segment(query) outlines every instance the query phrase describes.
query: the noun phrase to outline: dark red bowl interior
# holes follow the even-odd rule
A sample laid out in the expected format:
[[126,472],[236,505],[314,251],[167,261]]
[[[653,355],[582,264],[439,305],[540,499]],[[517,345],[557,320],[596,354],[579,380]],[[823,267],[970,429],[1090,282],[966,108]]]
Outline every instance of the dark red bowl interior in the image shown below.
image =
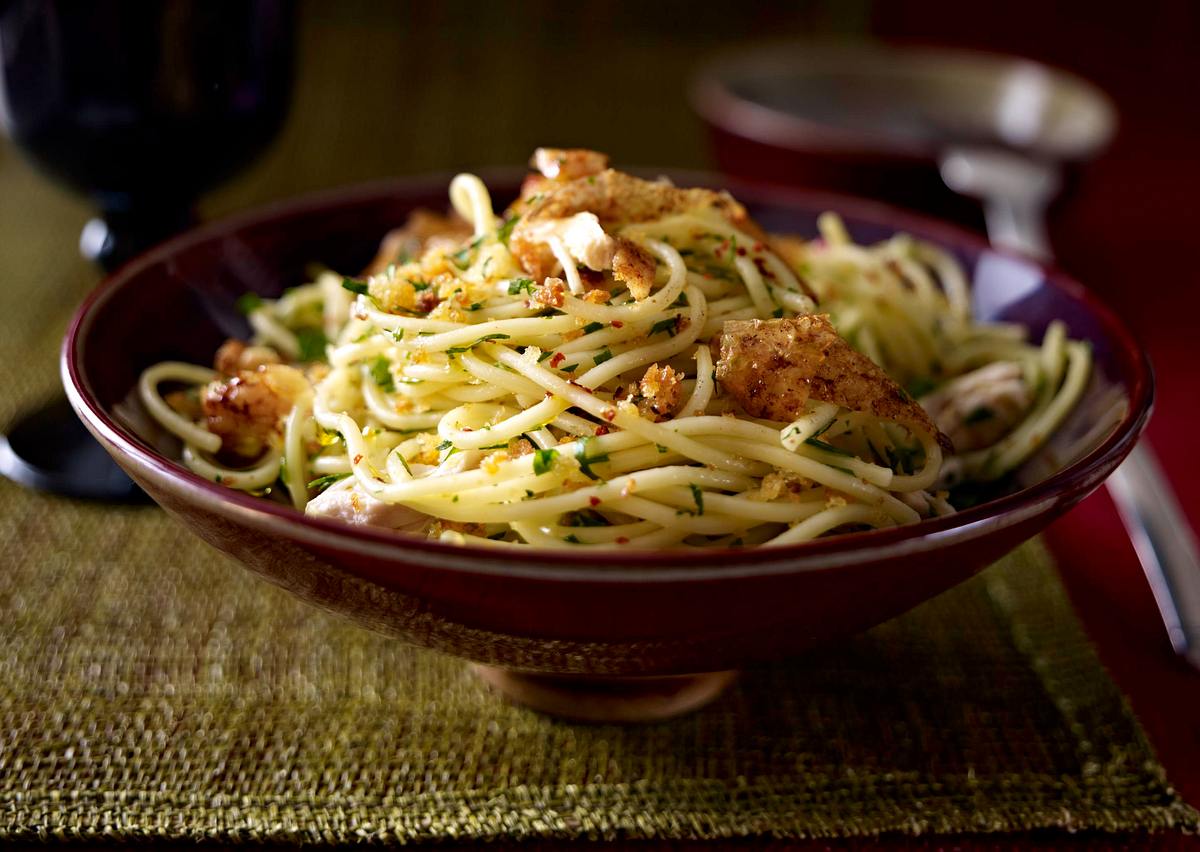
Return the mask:
[[[64,344],[64,381],[76,410],[111,453],[157,500],[210,541],[264,574],[312,599],[413,638],[411,626],[394,612],[363,613],[372,589],[405,594],[448,621],[505,635],[580,639],[722,637],[729,641],[671,657],[643,657],[640,670],[697,669],[698,653],[715,662],[774,653],[876,623],[965,578],[1036,532],[1100,484],[1131,448],[1150,411],[1153,380],[1143,352],[1117,317],[1068,276],[1014,255],[992,251],[982,240],[957,228],[866,201],[748,185],[730,187],[768,230],[813,235],[819,212],[840,211],[853,237],[866,243],[903,231],[950,248],[971,273],[978,316],[1026,323],[1036,340],[1051,319],[1063,319],[1074,337],[1092,341],[1100,384],[1128,398],[1128,415],[1101,446],[1042,482],[953,516],[903,528],[850,535],[785,548],[718,552],[555,551],[464,548],[306,517],[291,509],[209,483],[158,452],[113,410],[131,391],[142,368],[165,358],[207,363],[223,338],[248,334],[234,301],[247,290],[270,296],[305,280],[305,269],[314,262],[353,272],[372,256],[381,236],[417,206],[446,207],[447,176],[357,187],[289,202],[200,228],[151,250],[107,279],[79,310]],[[497,200],[515,192],[517,174],[485,174]],[[479,659],[484,653],[429,634],[416,639]],[[714,183],[709,176],[679,175],[680,184]]]

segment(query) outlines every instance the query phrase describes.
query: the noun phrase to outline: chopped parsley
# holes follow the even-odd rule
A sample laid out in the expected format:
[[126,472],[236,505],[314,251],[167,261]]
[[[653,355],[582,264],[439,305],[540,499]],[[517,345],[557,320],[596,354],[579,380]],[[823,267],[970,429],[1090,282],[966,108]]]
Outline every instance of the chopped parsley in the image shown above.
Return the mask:
[[591,322],[584,326],[582,330],[585,335],[605,328],[605,324],[598,322]]
[[298,341],[300,350],[299,357],[300,361],[307,362],[324,360],[326,347],[328,341],[323,330],[316,328],[307,327],[298,329],[295,333]]
[[540,363],[551,357],[554,354],[552,350],[548,350],[541,353],[538,358],[536,362]]
[[978,406],[966,415],[963,422],[968,425],[990,420],[995,416],[995,412],[989,407],[985,406]]
[[599,365],[613,358],[612,352],[607,347],[594,356],[594,364]]
[[351,292],[360,295],[368,295],[368,285],[366,282],[346,277],[342,281],[342,287]]
[[263,299],[257,293],[251,292],[246,292],[236,300],[235,305],[236,309],[243,315],[248,315],[263,306]]
[[386,357],[381,355],[372,362],[370,368],[370,374],[375,383],[384,391],[390,393],[395,391],[395,381],[391,371],[391,366],[389,361]]
[[604,527],[610,525],[607,519],[598,512],[593,509],[583,509],[567,513],[563,516],[562,525],[572,527]]
[[579,442],[578,447],[575,453],[575,457],[583,474],[589,478],[595,480],[599,479],[599,476],[591,470],[591,465],[609,461],[609,457],[607,453],[602,453],[595,455],[588,455],[588,445],[592,439],[589,437],[583,437]]
[[685,292],[681,292],[674,302],[671,303],[668,307],[670,308],[685,307],[689,306],[688,298]]
[[677,316],[661,320],[653,324],[648,332],[648,336],[652,336],[665,331],[672,337],[677,333],[677,325],[678,315]]
[[415,292],[421,292],[430,289],[431,283],[422,279],[407,279],[408,283],[413,287]]
[[576,544],[580,544],[581,542],[577,536],[573,534],[570,534],[564,537],[564,541],[569,543]]
[[450,257],[460,270],[464,270],[468,268],[471,262],[470,255],[478,248],[482,241],[482,237],[476,239],[470,244],[451,254]]
[[519,219],[519,215],[515,214],[505,219],[497,231],[497,238],[501,244],[507,247],[513,228]]
[[318,493],[322,492],[335,483],[350,476],[350,473],[337,473],[335,474],[330,474],[319,477],[312,480],[307,483],[307,488],[311,490],[315,489]]
[[806,439],[805,443],[818,449],[837,455],[845,457],[854,458],[854,454],[820,440],[815,436]]
[[531,295],[535,286],[533,280],[526,278],[512,279],[508,284],[507,291],[509,295],[517,295],[523,292]]
[[558,451],[552,448],[546,449],[539,449],[534,452],[533,469],[536,475],[541,475],[550,471],[553,466],[554,460],[558,455]]
[[704,510],[703,491],[695,484],[689,484],[694,501],[696,505],[696,515],[704,515]]
[[451,355],[463,353],[484,342],[501,339],[509,339],[510,335],[499,333],[484,335],[468,345],[459,347],[451,347],[446,350],[447,354]]

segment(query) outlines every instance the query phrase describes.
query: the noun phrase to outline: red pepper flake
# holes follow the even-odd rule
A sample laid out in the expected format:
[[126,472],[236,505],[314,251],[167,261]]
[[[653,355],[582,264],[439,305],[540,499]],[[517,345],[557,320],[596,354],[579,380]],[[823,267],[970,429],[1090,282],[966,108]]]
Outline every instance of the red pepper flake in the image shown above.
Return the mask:
[[547,390],[546,392],[545,390],[545,397],[547,398],[551,398],[553,397],[553,393],[551,391]]
[[606,424],[600,424],[595,427],[594,434],[596,436],[600,436],[604,435],[609,434],[610,430]]
[[745,247],[739,246],[737,249],[737,254],[740,256],[746,256],[747,254]]
[[601,505],[601,499],[595,496],[589,497],[589,502],[590,506],[595,507]]
[[625,544],[629,543],[629,539],[624,536],[620,536],[615,539],[617,544]]
[[616,410],[612,408],[607,408],[609,409],[605,409],[602,415],[607,422],[612,422],[616,415]]
[[764,251],[765,247],[762,242],[757,242],[753,244],[752,250],[756,252],[760,252]]
[[550,360],[550,365],[552,368],[556,368],[565,360],[565,356],[562,352],[557,352]]
[[353,459],[353,464],[359,464],[363,458],[363,454],[356,454]]
[[757,256],[754,260],[754,264],[762,276],[770,278],[775,278],[776,276],[767,267],[763,258]]
[[595,393],[593,389],[580,384],[574,380],[568,380],[568,384],[569,384],[585,392],[590,394]]
[[609,324],[614,328],[619,329],[623,328],[623,322],[619,321],[613,321]]

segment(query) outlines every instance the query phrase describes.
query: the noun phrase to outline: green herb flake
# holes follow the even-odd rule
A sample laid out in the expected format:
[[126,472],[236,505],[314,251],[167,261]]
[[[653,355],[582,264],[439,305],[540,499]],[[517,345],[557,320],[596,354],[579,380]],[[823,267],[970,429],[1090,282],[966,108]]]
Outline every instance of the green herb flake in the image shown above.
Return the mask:
[[386,357],[381,355],[372,362],[370,368],[370,374],[375,383],[383,390],[388,393],[395,392],[395,381],[391,371],[391,366],[389,361]]
[[573,373],[579,366],[578,362],[574,364],[568,365],[560,368],[560,372],[569,373]]
[[782,318],[784,310],[781,306],[772,311],[772,316],[775,318]]
[[593,509],[582,509],[572,512],[566,513],[563,518],[562,523],[564,526],[575,527],[605,527],[610,525],[608,520],[601,514]]
[[342,288],[359,295],[367,295],[369,291],[367,282],[346,277],[342,281]]
[[243,315],[248,315],[262,307],[264,303],[263,299],[259,294],[252,292],[246,292],[236,300],[235,305],[236,309]]
[[573,534],[570,534],[564,537],[564,541],[573,544],[580,544],[581,542],[577,536]]
[[300,347],[299,360],[304,362],[324,361],[328,341],[323,329],[306,327],[298,329],[295,333]]
[[606,348],[595,355],[593,360],[597,366],[613,358],[612,352],[607,348]]
[[335,483],[352,475],[348,473],[338,473],[325,475],[314,479],[307,483],[307,488],[311,490],[316,490],[319,494]]
[[583,474],[593,480],[598,480],[600,477],[591,470],[591,465],[609,461],[609,457],[607,453],[602,453],[595,455],[589,455],[588,451],[588,447],[592,439],[589,437],[583,437],[579,442],[578,446],[575,453],[575,457]]
[[497,238],[500,243],[507,247],[513,228],[519,219],[519,215],[514,214],[504,220],[497,232]]
[[995,413],[990,407],[984,406],[978,406],[966,415],[963,422],[968,425],[986,421],[995,417]]
[[553,350],[548,350],[541,353],[538,358],[536,363],[541,363],[554,355]]
[[665,331],[672,337],[676,335],[677,320],[677,316],[658,321],[653,324],[648,332],[648,336],[652,336]]
[[446,350],[447,354],[451,355],[463,353],[482,343],[489,341],[503,339],[509,339],[510,335],[499,333],[484,335],[468,345],[459,347],[451,347]]
[[525,278],[511,280],[508,284],[507,291],[509,295],[517,295],[523,292],[527,294],[532,294],[535,285],[532,279]]
[[854,454],[825,442],[813,436],[807,439],[804,443],[826,452],[845,457],[854,458]]
[[673,302],[668,306],[669,308],[688,307],[689,303],[687,296],[685,292],[681,292],[674,302]]
[[452,442],[448,440],[444,440],[435,447],[438,452],[448,449],[452,446]]
[[470,256],[477,246],[477,243],[473,243],[449,255],[451,259],[460,270],[466,270],[470,265],[471,260]]
[[704,515],[704,505],[703,492],[701,488],[693,483],[689,485],[696,506],[696,515]]
[[541,475],[548,472],[553,468],[554,460],[558,455],[558,451],[552,448],[546,449],[539,449],[534,452],[533,469],[536,475]]
[[585,335],[601,330],[606,327],[604,323],[596,322],[591,322],[584,326],[582,330]]

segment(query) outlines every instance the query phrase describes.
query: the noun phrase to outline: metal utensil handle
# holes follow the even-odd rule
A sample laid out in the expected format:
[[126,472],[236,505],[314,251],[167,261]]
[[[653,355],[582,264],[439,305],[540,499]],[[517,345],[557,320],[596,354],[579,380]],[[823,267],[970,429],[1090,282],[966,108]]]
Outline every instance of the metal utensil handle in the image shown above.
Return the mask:
[[[1175,650],[1200,669],[1200,553],[1190,526],[1149,444],[1139,443],[1106,484],[1134,546]],[[1058,171],[1047,164],[1038,164],[1007,152],[973,148],[950,148],[943,157],[942,174],[947,184],[956,191],[983,200],[989,239],[993,244],[1015,248],[1038,259],[1052,256],[1045,228],[1045,207],[1058,185]]]
[[1154,454],[1147,444],[1139,444],[1108,480],[1107,486],[1131,539],[1150,585],[1174,649],[1200,669],[1200,557],[1192,530],[1160,467]]

